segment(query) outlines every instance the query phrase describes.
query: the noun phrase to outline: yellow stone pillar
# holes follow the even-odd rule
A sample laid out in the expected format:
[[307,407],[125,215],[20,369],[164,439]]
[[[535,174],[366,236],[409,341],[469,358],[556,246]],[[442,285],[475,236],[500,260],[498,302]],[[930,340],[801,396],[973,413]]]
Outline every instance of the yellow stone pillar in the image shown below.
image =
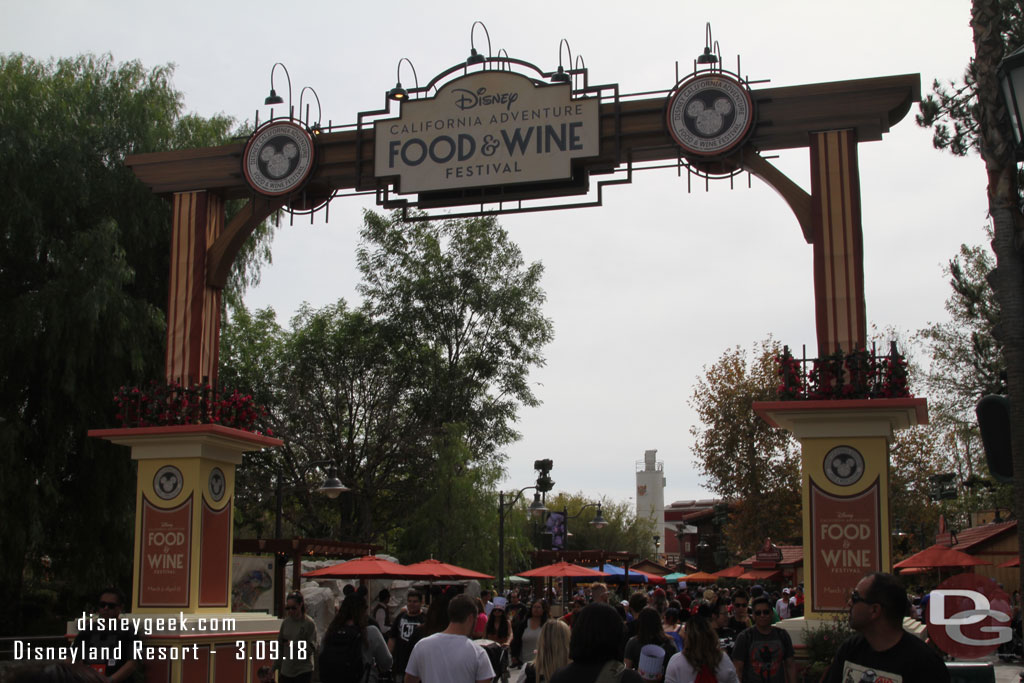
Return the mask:
[[891,571],[891,523],[889,477],[889,445],[896,430],[927,422],[926,400],[922,398],[827,400],[801,400],[754,403],[755,412],[770,424],[789,430],[802,445],[802,470],[803,540],[805,589],[805,618],[822,619],[847,610],[847,597],[861,577],[873,571]]
[[[281,440],[219,425],[197,425],[91,430],[88,435],[130,447],[132,459],[138,461],[133,579],[130,618],[139,620],[145,680],[164,683],[212,683],[216,681],[254,681],[256,668],[275,659],[280,620],[263,613],[232,613],[232,557],[235,467],[242,462],[243,453],[283,445]],[[77,633],[78,621],[69,623],[69,634]]]

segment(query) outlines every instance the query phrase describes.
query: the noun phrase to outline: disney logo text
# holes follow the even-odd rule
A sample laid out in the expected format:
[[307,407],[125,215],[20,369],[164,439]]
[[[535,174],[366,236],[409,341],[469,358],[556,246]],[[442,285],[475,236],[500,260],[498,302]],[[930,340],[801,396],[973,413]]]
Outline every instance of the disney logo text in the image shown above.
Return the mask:
[[480,87],[475,92],[470,90],[459,88],[453,89],[452,92],[458,94],[454,104],[461,110],[465,110],[472,109],[478,106],[487,106],[504,104],[509,111],[513,104],[518,99],[519,94],[515,92],[508,92],[492,94],[486,94],[486,87]]

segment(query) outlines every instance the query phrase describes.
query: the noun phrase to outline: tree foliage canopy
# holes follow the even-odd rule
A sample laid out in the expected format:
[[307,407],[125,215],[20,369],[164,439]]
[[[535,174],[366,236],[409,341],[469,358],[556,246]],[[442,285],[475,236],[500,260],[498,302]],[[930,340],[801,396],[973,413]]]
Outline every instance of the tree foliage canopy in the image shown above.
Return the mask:
[[[117,63],[108,55],[42,62],[17,54],[0,56],[0,199],[5,209],[0,220],[0,394],[0,486],[4,531],[0,539],[0,600],[12,606],[30,592],[36,599],[44,562],[62,594],[47,593],[48,606],[79,610],[82,596],[107,583],[130,584],[134,478],[131,461],[120,450],[86,438],[86,430],[112,424],[112,396],[117,387],[162,376],[170,226],[170,206],[137,181],[123,162],[126,155],[224,142],[233,123],[223,115],[209,119],[184,114],[181,95],[172,87],[170,65],[147,70],[138,62]],[[17,613],[0,630],[28,628]],[[37,603],[30,612],[45,612]]]
[[[501,449],[517,436],[512,426],[519,406],[538,403],[527,380],[530,368],[543,364],[542,347],[552,338],[551,323],[542,314],[541,264],[525,264],[520,251],[493,219],[403,224],[398,219],[367,212],[358,257],[364,303],[355,309],[343,301],[319,310],[303,306],[285,331],[277,325],[272,311],[236,311],[222,330],[222,379],[250,390],[270,408],[270,427],[286,441],[279,453],[255,457],[239,474],[239,512],[255,533],[266,533],[266,481],[280,469],[291,493],[285,513],[290,532],[396,544],[388,548],[406,559],[423,559],[428,555],[480,565],[480,541],[493,538],[497,524],[494,486],[503,471]],[[353,490],[334,504],[315,499],[302,475],[310,463],[326,459],[336,466],[343,483]]]
[[735,556],[746,557],[757,549],[769,535],[777,542],[794,540],[800,536],[799,513],[801,488],[799,454],[795,440],[784,430],[773,428],[754,413],[752,405],[755,401],[774,400],[777,382],[775,358],[781,351],[777,342],[769,338],[747,351],[737,346],[728,350],[698,378],[689,404],[696,412],[700,423],[689,430],[695,439],[693,451],[701,471],[707,478],[707,486],[716,494],[736,504],[724,531],[730,552]]

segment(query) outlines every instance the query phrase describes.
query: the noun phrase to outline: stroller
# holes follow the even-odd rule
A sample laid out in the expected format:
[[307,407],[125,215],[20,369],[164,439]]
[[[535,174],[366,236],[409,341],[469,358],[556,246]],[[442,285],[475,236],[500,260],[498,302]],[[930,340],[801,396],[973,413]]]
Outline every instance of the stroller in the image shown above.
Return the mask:
[[482,639],[476,641],[485,651],[488,655],[495,674],[493,681],[495,683],[507,683],[509,679],[509,674],[510,656],[507,646],[501,644],[491,640]]

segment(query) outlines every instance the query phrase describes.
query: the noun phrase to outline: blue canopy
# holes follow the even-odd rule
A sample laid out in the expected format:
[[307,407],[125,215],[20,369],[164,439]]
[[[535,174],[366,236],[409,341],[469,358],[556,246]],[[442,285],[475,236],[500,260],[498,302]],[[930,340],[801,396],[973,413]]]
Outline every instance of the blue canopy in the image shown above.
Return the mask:
[[591,568],[611,575],[607,580],[612,582],[647,583],[648,578],[643,574],[605,563],[605,564]]

